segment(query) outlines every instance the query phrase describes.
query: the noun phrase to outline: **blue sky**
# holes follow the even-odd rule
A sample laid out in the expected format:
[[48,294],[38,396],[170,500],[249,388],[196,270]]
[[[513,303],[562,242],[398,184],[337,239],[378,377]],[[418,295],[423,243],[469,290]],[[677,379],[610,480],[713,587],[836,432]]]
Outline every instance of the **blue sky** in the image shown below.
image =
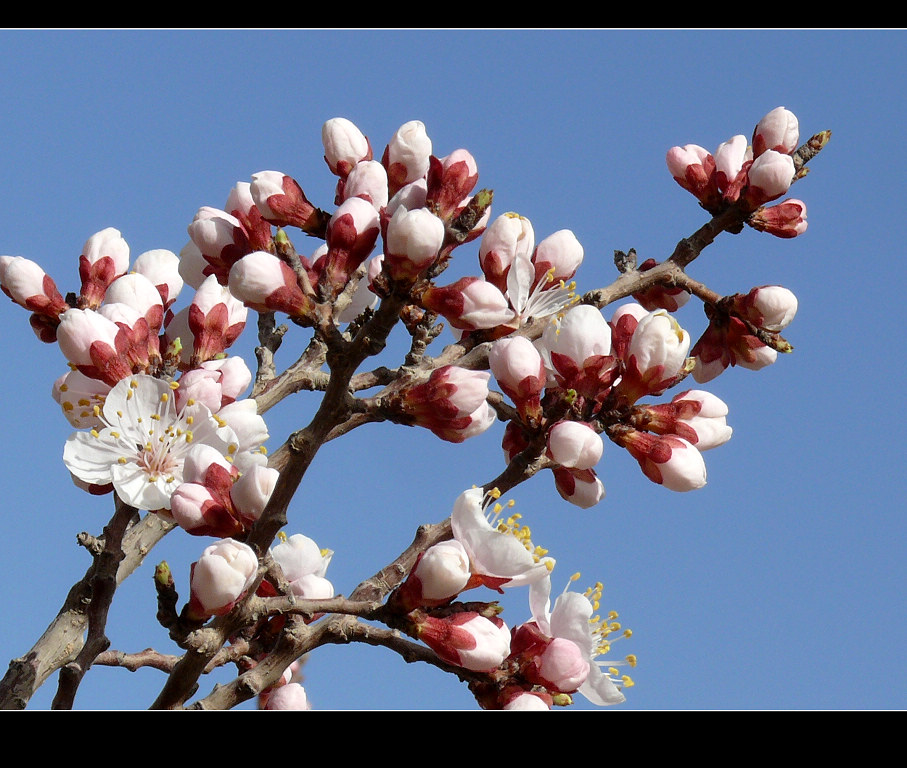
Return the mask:
[[[26,256],[40,263],[65,291],[77,288],[77,257],[87,236],[110,225],[121,230],[135,255],[153,248],[181,249],[188,224],[200,205],[222,206],[232,185],[263,169],[281,170],[297,178],[316,205],[330,206],[334,181],[321,156],[320,128],[325,119],[342,115],[357,123],[379,153],[396,128],[412,118],[424,121],[438,156],[464,146],[477,158],[481,185],[495,189],[494,213],[515,210],[531,220],[538,240],[563,227],[574,230],[587,254],[576,280],[583,291],[611,282],[613,249],[636,248],[642,258],[663,259],[704,221],[704,212],[668,175],[663,157],[670,146],[696,143],[712,149],[781,104],[798,114],[802,136],[831,128],[833,139],[792,192],[808,205],[809,230],[792,242],[751,231],[722,236],[689,271],[719,293],[745,292],[755,285],[782,284],[798,294],[800,311],[785,335],[796,351],[760,373],[733,369],[706,387],[729,403],[733,440],[706,455],[710,483],[700,491],[679,495],[648,483],[630,456],[609,443],[598,469],[609,496],[595,508],[580,511],[557,497],[549,472],[511,492],[538,542],[556,556],[555,593],[579,570],[582,584],[604,581],[604,605],[616,608],[635,635],[617,649],[640,657],[625,709],[881,709],[906,707],[907,667],[903,659],[905,554],[902,324],[905,153],[899,148],[907,113],[901,93],[907,70],[903,31],[418,31],[0,32],[0,131],[3,159],[0,253]],[[109,516],[109,500],[88,497],[72,485],[59,457],[70,428],[49,396],[52,383],[66,368],[58,348],[35,341],[25,313],[7,301],[3,311],[0,441],[0,557],[4,564],[0,658],[23,654],[39,636],[89,562],[74,540],[81,529],[97,533]],[[328,575],[342,594],[394,558],[421,523],[442,520],[461,491],[501,471],[500,426],[458,447],[422,430],[372,424],[322,449],[291,509],[288,533],[303,532],[336,552]],[[331,648],[314,653],[306,666],[306,687],[316,708],[475,708],[466,687],[431,668],[404,664],[383,648]],[[207,541],[174,533],[121,589],[108,632],[115,649],[176,651],[154,619],[153,563],[167,559],[185,596],[190,565]],[[146,708],[164,680],[160,672],[96,669],[87,677],[75,705],[81,708]],[[313,411],[315,397],[302,392],[268,416],[272,450]],[[516,624],[529,616],[525,591],[507,595],[504,619]],[[705,326],[701,310],[693,302],[676,315],[695,338]],[[476,274],[475,247],[458,250],[454,274]],[[33,707],[48,707],[53,680],[34,698]],[[251,338],[238,346],[250,362]],[[285,346],[302,348],[299,333]]]

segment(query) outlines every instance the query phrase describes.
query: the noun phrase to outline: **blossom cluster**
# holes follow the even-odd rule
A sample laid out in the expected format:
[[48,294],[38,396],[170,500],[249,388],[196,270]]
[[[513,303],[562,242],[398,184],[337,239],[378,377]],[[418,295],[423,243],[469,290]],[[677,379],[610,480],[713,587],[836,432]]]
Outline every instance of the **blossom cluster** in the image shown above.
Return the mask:
[[[619,661],[601,661],[597,657],[610,651],[610,643],[622,632],[613,612],[604,623],[594,612],[598,610],[601,584],[584,594],[565,592],[551,609],[549,599],[551,575],[556,562],[542,548],[532,544],[530,528],[519,523],[519,513],[503,518],[505,507],[495,501],[500,494],[485,494],[477,487],[463,492],[455,503],[451,519],[453,538],[432,546],[420,555],[404,583],[390,596],[388,607],[405,617],[403,628],[433,649],[446,662],[487,676],[471,685],[478,701],[486,709],[548,709],[555,703],[570,704],[569,694],[578,692],[599,706],[623,702],[622,688],[634,684],[629,676],[618,676],[615,666],[637,662],[633,655]],[[532,617],[511,629],[501,620],[496,603],[454,602],[461,593],[481,585],[500,591],[525,586],[529,588]]]
[[593,506],[605,496],[604,487],[594,469],[603,455],[602,432],[633,455],[649,479],[677,492],[703,487],[707,474],[701,452],[725,443],[733,430],[726,424],[727,406],[712,394],[694,389],[676,395],[669,404],[649,405],[638,402],[648,396],[657,396],[679,383],[691,369],[694,362],[688,358],[690,336],[665,309],[650,311],[635,303],[620,307],[608,323],[600,311],[589,305],[574,306],[549,325],[536,344],[518,336],[497,340],[489,355],[489,364],[501,388],[516,404],[517,417],[508,424],[502,443],[507,461],[543,440],[544,452],[551,461],[557,489],[563,498],[582,508]]
[[777,107],[764,116],[755,127],[750,145],[744,135],[736,135],[721,144],[713,154],[696,144],[672,147],[667,154],[667,165],[674,179],[698,199],[703,208],[715,215],[734,205],[751,214],[745,221],[754,228],[784,238],[792,238],[803,233],[807,227],[805,203],[797,199],[789,199],[768,208],[762,206],[786,194],[795,176],[796,170],[793,156],[799,142],[799,121],[793,113],[783,107]]
[[[573,280],[584,259],[584,249],[571,230],[561,229],[537,242],[531,221],[513,211],[491,218],[491,192],[477,189],[478,164],[464,148],[438,158],[423,124],[415,119],[398,128],[377,160],[370,141],[349,119],[333,118],[322,127],[323,156],[332,175],[333,213],[314,206],[296,180],[281,171],[263,170],[232,187],[224,208],[200,207],[188,227],[189,241],[180,253],[150,250],[130,263],[130,247],[117,229],[107,228],[87,239],[78,261],[79,291],[64,294],[38,264],[24,257],[0,256],[0,289],[30,313],[29,322],[39,340],[58,345],[70,369],[54,383],[52,394],[75,431],[65,444],[62,459],[77,485],[93,494],[114,493],[123,504],[162,516],[192,535],[216,538],[190,567],[190,596],[178,620],[191,627],[270,598],[326,602],[336,593],[325,574],[333,554],[302,534],[285,536],[261,560],[247,541],[282,478],[264,456],[269,431],[254,399],[243,397],[253,377],[243,359],[227,354],[245,328],[249,311],[284,314],[298,326],[314,328],[329,368],[348,351],[369,319],[402,321],[415,339],[410,355],[379,395],[356,402],[371,418],[424,427],[443,440],[457,444],[488,430],[499,416],[507,421],[501,444],[508,465],[521,456],[551,469],[559,495],[580,508],[594,507],[606,494],[597,472],[607,438],[632,455],[647,479],[677,493],[702,488],[708,475],[702,454],[731,438],[727,404],[704,389],[687,389],[665,398],[689,376],[702,385],[732,366],[760,370],[790,348],[780,334],[797,314],[797,299],[790,290],[773,284],[720,298],[687,280],[649,281],[606,319],[601,310],[577,297]],[[618,703],[633,680],[616,669],[637,660],[602,661],[616,639],[629,636],[614,612],[598,615],[602,585],[550,599],[554,558],[532,542],[530,529],[496,500],[501,494],[474,488],[460,494],[451,514],[451,538],[422,551],[379,615],[432,649],[441,661],[472,673],[470,687],[481,706],[491,709],[548,709],[579,693],[600,706]],[[788,239],[806,231],[806,205],[794,198],[765,207],[785,194],[798,173],[798,118],[781,106],[760,120],[751,138],[735,135],[711,153],[695,144],[669,149],[666,162],[673,177],[713,216],[736,215],[736,222]],[[474,355],[469,368],[423,360],[415,349],[439,333],[442,316],[463,348],[485,343],[487,359]],[[531,617],[509,629],[496,602],[459,602],[462,593],[482,586],[498,592],[527,586]],[[310,706],[297,674],[289,670],[258,697],[262,709],[306,709]],[[250,667],[264,659],[287,621],[282,608],[257,614],[246,635],[259,643],[243,663]],[[460,245],[478,240],[478,273],[442,286],[435,283]],[[704,296],[709,325],[696,343],[673,316],[692,296]],[[285,232],[291,227],[324,241],[313,253],[299,254]],[[190,303],[176,312],[173,305],[186,284],[195,290]],[[628,270],[642,275],[660,266],[651,258],[635,268],[635,252]],[[513,406],[488,389],[492,377]],[[318,620],[323,606],[316,604],[304,621]]]
[[[226,535],[246,529],[262,510],[276,478],[260,448],[269,435],[254,400],[240,398],[251,382],[251,373],[242,359],[224,354],[245,326],[246,309],[212,278],[204,280],[186,309],[174,315],[170,309],[183,287],[177,256],[168,250],[154,250],[139,255],[129,273],[129,246],[118,230],[107,228],[87,239],[79,260],[80,290],[71,305],[64,301],[53,280],[37,264],[25,258],[4,256],[0,261],[0,284],[13,301],[32,311],[32,326],[41,340],[58,344],[71,369],[54,383],[52,394],[70,423],[81,430],[67,440],[62,457],[75,482],[93,493],[115,492],[125,504],[170,516],[173,497],[179,499],[173,518],[190,530]],[[232,495],[230,525],[205,523]],[[189,483],[201,488],[208,482],[208,491],[191,493]]]

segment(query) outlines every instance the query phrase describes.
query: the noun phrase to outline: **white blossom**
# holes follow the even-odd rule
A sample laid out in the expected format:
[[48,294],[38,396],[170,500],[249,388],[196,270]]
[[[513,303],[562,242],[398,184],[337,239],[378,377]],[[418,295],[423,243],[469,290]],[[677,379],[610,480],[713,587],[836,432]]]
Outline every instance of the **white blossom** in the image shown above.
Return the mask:
[[145,375],[136,375],[122,380],[111,389],[97,415],[105,426],[101,429],[74,433],[66,442],[63,455],[64,464],[75,477],[84,482],[95,485],[111,484],[123,502],[140,510],[170,509],[170,496],[183,481],[183,464],[191,445],[200,443],[209,445],[225,456],[239,442],[234,430],[215,419],[208,408],[198,403],[178,409],[173,391],[167,382]]

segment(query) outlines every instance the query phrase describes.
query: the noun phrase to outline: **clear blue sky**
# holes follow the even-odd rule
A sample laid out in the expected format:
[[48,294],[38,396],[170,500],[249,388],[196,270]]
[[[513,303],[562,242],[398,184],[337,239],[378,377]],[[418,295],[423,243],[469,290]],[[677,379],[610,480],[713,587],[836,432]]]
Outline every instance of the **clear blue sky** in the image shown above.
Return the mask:
[[[586,248],[586,261],[576,278],[582,291],[610,283],[614,248],[662,260],[704,221],[704,212],[668,175],[663,157],[670,145],[696,143],[712,149],[780,104],[798,114],[802,136],[831,128],[833,140],[792,192],[808,205],[809,230],[791,242],[753,232],[722,236],[691,268],[690,273],[723,294],[777,282],[797,293],[801,309],[786,334],[796,351],[760,373],[732,369],[707,387],[729,403],[733,440],[706,455],[710,481],[703,490],[679,495],[648,483],[629,455],[609,443],[598,469],[609,495],[598,507],[583,511],[561,502],[547,473],[511,493],[536,539],[556,557],[555,593],[579,570],[582,584],[604,581],[604,606],[617,608],[635,636],[616,648],[640,659],[624,709],[905,708],[905,496],[902,321],[905,152],[900,147],[907,115],[902,92],[907,70],[904,32],[623,32],[267,32],[4,32],[0,33],[0,127],[4,168],[0,185],[0,253],[36,259],[66,291],[77,287],[77,258],[86,237],[107,226],[121,229],[135,255],[155,247],[179,251],[200,205],[223,206],[232,184],[266,168],[291,173],[318,205],[330,206],[334,181],[321,157],[320,127],[327,118],[345,115],[366,133],[379,154],[395,129],[412,118],[424,121],[438,156],[464,146],[477,158],[481,185],[495,189],[494,212],[516,211],[531,219],[537,238],[570,227]],[[3,311],[0,509],[2,577],[0,663],[29,649],[89,562],[74,540],[80,530],[98,533],[110,514],[110,500],[89,497],[73,487],[59,457],[71,429],[50,398],[51,384],[66,368],[58,348],[35,341],[24,312],[6,301]],[[443,443],[424,430],[370,426],[322,450],[291,509],[289,533],[302,532],[336,551],[328,576],[344,594],[408,545],[418,524],[446,518],[459,491],[488,481],[503,468],[500,426],[460,446]],[[466,687],[431,668],[404,664],[383,648],[323,648],[311,656],[305,685],[315,708],[475,708]],[[190,566],[208,540],[171,534],[121,590],[108,631],[115,649],[176,651],[154,619],[153,564],[167,558],[185,597]],[[76,703],[81,708],[147,707],[164,680],[160,672],[98,669],[88,675]],[[268,416],[272,449],[309,418],[315,397],[302,393]],[[525,590],[508,596],[505,619],[516,624],[529,616]],[[705,325],[702,311],[692,303],[677,315],[695,338]],[[457,252],[457,274],[476,274],[475,247]],[[49,707],[54,680],[34,700],[34,707]]]

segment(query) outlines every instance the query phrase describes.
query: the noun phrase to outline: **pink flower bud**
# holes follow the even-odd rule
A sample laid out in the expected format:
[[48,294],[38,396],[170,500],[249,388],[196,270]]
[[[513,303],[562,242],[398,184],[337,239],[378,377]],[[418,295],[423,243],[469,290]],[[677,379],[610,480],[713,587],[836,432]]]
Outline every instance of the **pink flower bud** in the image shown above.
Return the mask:
[[236,340],[244,328],[247,315],[247,308],[232,295],[228,289],[220,284],[215,276],[211,274],[203,283],[196,293],[188,311],[188,325],[194,337],[194,355],[201,361],[207,360],[222,352]]
[[[238,219],[222,210],[209,207],[201,207],[188,227],[189,236],[209,265],[205,270],[205,274],[215,274],[220,283],[226,285],[230,267],[242,256],[254,250],[250,245],[247,232]],[[181,272],[188,283],[191,281]]]
[[779,332],[788,326],[794,318],[798,308],[798,301],[795,295],[788,289],[782,286],[772,285],[752,289],[745,297],[745,317],[758,326],[772,332]]
[[563,499],[583,509],[591,508],[600,502],[606,495],[604,485],[592,469],[582,470],[571,469],[564,467],[555,467],[553,471],[557,491]]
[[368,140],[365,136],[350,120],[343,118],[334,118],[326,121],[322,128],[322,140],[325,152],[324,158],[333,173],[342,178],[346,178],[349,173],[358,162],[372,159],[372,150]]
[[755,229],[783,238],[794,238],[807,230],[807,217],[805,203],[797,199],[787,199],[773,206],[758,209],[750,218],[747,223]]
[[[729,366],[739,366],[753,370],[758,370],[774,362],[778,353],[750,332],[745,323],[736,316],[731,315],[718,324],[713,320],[691,351],[691,355],[695,358],[695,366],[692,372],[694,379],[701,384],[713,379]],[[762,321],[762,315],[753,307],[751,293],[745,296],[737,295],[734,302],[735,311],[748,318],[757,325]]]
[[752,143],[754,157],[760,156],[767,150],[772,150],[789,155],[796,150],[799,140],[799,125],[798,120],[794,114],[783,107],[777,107],[764,116],[755,128]]
[[326,238],[328,249],[324,266],[321,276],[321,282],[330,286],[332,295],[339,294],[351,275],[369,255],[373,249],[379,233],[379,220],[377,210],[369,203],[357,196],[344,201],[336,210],[327,227]]
[[483,433],[496,421],[496,414],[494,410],[487,402],[484,402],[468,415],[468,423],[463,426],[454,426],[447,430],[436,429],[435,434],[448,442],[459,443]]
[[257,574],[258,562],[254,552],[249,546],[228,538],[217,542],[205,549],[200,559],[191,567],[191,588],[190,611],[198,618],[206,618],[213,615],[222,615],[228,613],[253,585]]
[[209,274],[213,273],[213,268],[205,258],[195,243],[190,240],[181,250],[179,256],[179,275],[186,284],[197,290]]
[[452,442],[460,442],[487,429],[494,420],[494,412],[487,404],[489,373],[482,371],[472,371],[453,366],[446,366],[434,370],[427,380],[406,390],[403,396],[402,411],[413,419],[414,424],[427,428],[443,439]]
[[185,482],[205,484],[209,478],[210,470],[215,467],[221,470],[214,473],[218,476],[228,476],[231,484],[238,474],[234,467],[219,450],[210,445],[202,444],[194,444],[186,454],[183,466],[182,475]]
[[504,711],[548,711],[552,708],[545,697],[547,695],[550,700],[550,695],[539,692],[520,691],[511,697],[502,708]]
[[[700,390],[688,390],[672,398],[672,404],[679,406],[680,415],[678,420],[687,424],[695,434],[695,440],[689,440],[700,452],[722,445],[730,439],[733,431],[726,423],[728,407],[720,398],[708,392]],[[693,413],[686,412],[693,409]]]
[[542,337],[540,347],[547,369],[562,389],[574,389],[585,396],[594,398],[609,387],[616,372],[616,367],[611,348],[611,329],[599,310],[589,305],[578,305],[571,308],[558,323],[547,326]]
[[733,431],[726,423],[728,408],[726,404],[713,394],[700,390],[689,390],[673,397],[671,403],[646,406],[641,406],[647,417],[646,430],[660,434],[674,434],[688,441],[700,451],[705,451],[723,444],[729,440]]
[[179,273],[180,260],[173,252],[163,249],[155,249],[143,253],[136,260],[133,266],[134,272],[144,276],[155,286],[161,297],[164,310],[168,309],[173,303],[183,288],[184,280]]
[[444,661],[475,671],[490,671],[496,669],[510,653],[510,631],[499,618],[489,619],[469,611],[442,618],[421,615],[417,620],[416,628],[419,638],[435,651]]
[[212,412],[217,412],[224,404],[223,399],[223,388],[221,382],[221,375],[216,371],[209,370],[200,367],[191,369],[182,375],[178,382],[179,386],[175,393],[176,397],[177,407],[181,409],[191,402],[202,404]]
[[773,150],[768,150],[754,160],[748,172],[748,186],[744,194],[747,202],[751,207],[755,208],[779,197],[788,191],[794,176],[794,163],[790,155],[779,153]]
[[86,241],[79,262],[79,273],[82,284],[80,300],[80,307],[95,309],[103,300],[106,289],[116,278],[126,273],[129,266],[129,247],[119,231],[113,228],[107,228],[93,235]]
[[670,314],[663,310],[657,310],[642,318],[637,325],[626,351],[626,372],[619,385],[626,397],[632,402],[648,394],[658,394],[672,384],[683,368],[690,345],[690,337]]
[[55,319],[68,307],[53,281],[38,264],[23,257],[4,257],[4,266],[0,281],[0,287],[16,303],[33,312]]
[[486,229],[481,240],[479,250],[479,263],[488,281],[503,291],[507,289],[507,275],[513,262],[521,256],[528,258],[532,255],[535,244],[534,231],[529,220],[515,213],[505,213],[494,220]]
[[295,534],[271,550],[271,554],[279,565],[295,594],[305,599],[322,599],[332,597],[334,593],[333,586],[325,577],[326,571],[333,555],[331,550],[320,550],[313,540],[301,534]]
[[478,176],[477,165],[472,155],[466,149],[458,149],[443,159],[431,158],[428,180],[428,197],[429,207],[442,219],[449,220],[475,186]]
[[544,279],[552,286],[561,280],[566,281],[571,279],[576,273],[584,258],[584,249],[572,231],[568,229],[558,231],[547,237],[539,243],[532,258],[535,268],[535,285]]
[[373,160],[359,162],[355,165],[343,184],[342,200],[336,201],[339,203],[351,197],[359,197],[372,204],[375,209],[379,211],[388,204],[388,184],[386,171],[381,163]]
[[488,357],[491,370],[502,389],[514,402],[523,417],[530,416],[537,419],[541,417],[540,397],[545,385],[547,377],[543,360],[535,346],[525,337],[514,336],[497,340],[492,347]]
[[311,709],[306,693],[302,685],[298,683],[292,682],[269,691],[263,709],[270,711],[282,710],[287,711],[306,711]]
[[132,374],[131,366],[124,353],[127,343],[126,337],[114,322],[91,310],[69,309],[61,315],[61,321],[57,331],[57,338],[61,351],[68,360],[87,376],[104,381],[111,386]]
[[105,298],[105,304],[121,303],[131,307],[146,319],[149,328],[152,333],[157,334],[162,326],[164,310],[163,301],[158,290],[149,279],[138,273],[129,273],[113,281],[107,290]]
[[563,693],[573,693],[584,683],[590,673],[590,664],[588,656],[570,639],[555,637],[545,648],[538,660],[535,681],[552,691]]
[[248,307],[260,312],[278,311],[293,316],[304,316],[313,306],[313,300],[305,295],[300,287],[295,273],[284,261],[265,251],[257,251],[243,257],[232,266],[229,275],[228,284],[231,294]]
[[681,147],[677,146],[673,147],[668,151],[666,159],[669,170],[676,181],[685,189],[692,193],[708,211],[715,208],[721,204],[721,195],[718,189],[715,175],[716,165],[714,158],[705,148],[692,144]]
[[750,370],[757,371],[774,363],[777,359],[778,352],[774,349],[764,345],[748,350],[749,354],[745,356],[738,355],[736,361],[736,365]]
[[170,498],[170,516],[183,530],[193,535],[240,535],[245,529],[237,522],[234,510],[227,504],[221,495],[201,483],[183,482],[173,493]]
[[715,154],[716,172],[715,177],[718,188],[723,194],[725,199],[731,202],[736,201],[747,180],[746,170],[748,167],[747,162],[753,160],[748,151],[746,138],[742,135],[737,135],[718,146]]
[[392,216],[401,205],[409,210],[425,207],[427,200],[427,183],[425,179],[419,179],[402,187],[389,201],[386,207],[386,215]]
[[247,217],[253,209],[258,209],[253,197],[250,182],[236,182],[229,194],[223,210],[241,221],[243,216]]
[[455,540],[450,540],[432,546],[421,555],[404,583],[395,593],[393,604],[403,612],[409,612],[415,608],[439,606],[449,602],[466,588],[471,576],[469,556],[461,543]]
[[547,437],[547,455],[553,460],[564,467],[581,470],[590,469],[598,463],[603,453],[603,445],[601,437],[589,426],[585,423],[570,421],[560,421],[550,428]]
[[491,329],[509,322],[514,319],[514,313],[505,295],[491,283],[476,277],[465,277],[453,284],[443,287],[431,287],[422,294],[421,300],[422,306],[445,317],[454,328],[466,331],[472,331],[478,329]]
[[280,226],[294,226],[306,231],[318,226],[320,219],[319,212],[308,200],[298,183],[291,177],[276,171],[263,171],[253,175],[250,191],[254,201],[263,218],[270,223]]
[[424,270],[434,262],[438,255],[445,236],[445,229],[443,221],[423,207],[410,211],[401,206],[396,211],[387,226],[387,233],[385,241],[384,267],[395,280],[414,280]]
[[631,430],[620,437],[620,442],[639,463],[644,474],[652,481],[676,492],[683,492],[700,488],[706,484],[706,468],[701,453],[687,441],[675,435],[655,435]]
[[469,558],[463,545],[459,541],[451,540],[435,545],[425,552],[413,572],[422,584],[422,596],[429,600],[448,600],[457,595],[466,585],[471,575]]
[[259,519],[269,500],[279,477],[279,472],[275,469],[259,465],[253,465],[241,474],[240,478],[235,482],[231,489],[230,494],[233,503],[244,519],[249,520],[255,520]]
[[205,370],[217,373],[222,389],[223,401],[214,411],[223,406],[238,399],[251,383],[252,375],[248,367],[242,358],[237,356],[224,358],[202,362],[200,367]]
[[392,194],[405,185],[425,176],[429,167],[429,160],[432,150],[432,144],[421,121],[415,120],[404,124],[394,134],[387,146],[382,161],[388,173],[389,189]]

